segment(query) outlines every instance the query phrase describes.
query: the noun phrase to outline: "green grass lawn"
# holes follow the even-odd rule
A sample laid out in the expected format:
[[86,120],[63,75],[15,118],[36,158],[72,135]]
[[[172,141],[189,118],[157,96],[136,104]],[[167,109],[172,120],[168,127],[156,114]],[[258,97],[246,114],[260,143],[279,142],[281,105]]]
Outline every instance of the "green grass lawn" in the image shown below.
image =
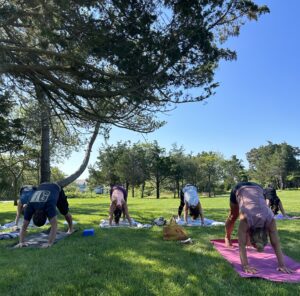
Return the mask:
[[[0,295],[143,295],[253,295],[300,295],[300,284],[287,284],[270,282],[265,280],[240,278],[229,264],[216,252],[211,244],[210,239],[224,237],[224,227],[198,228],[187,228],[188,233],[195,243],[191,245],[181,245],[177,242],[163,241],[162,236],[162,228],[156,226],[149,229],[99,229],[100,219],[107,218],[109,203],[108,196],[93,199],[69,199],[70,208],[79,231],[48,249],[8,249],[16,240],[0,241]],[[158,200],[152,198],[142,199],[129,197],[129,210],[132,217],[141,223],[149,223],[159,216],[169,218],[177,213],[179,199],[165,198]],[[284,253],[300,262],[300,221],[281,221],[277,223]],[[228,212],[228,195],[214,198],[202,198],[205,217],[224,222]],[[300,191],[278,192],[287,213],[300,216]],[[16,209],[11,202],[7,203],[0,202],[0,225],[14,220]],[[95,237],[81,237],[84,228],[95,228]],[[64,228],[62,216],[59,216],[60,229]]]

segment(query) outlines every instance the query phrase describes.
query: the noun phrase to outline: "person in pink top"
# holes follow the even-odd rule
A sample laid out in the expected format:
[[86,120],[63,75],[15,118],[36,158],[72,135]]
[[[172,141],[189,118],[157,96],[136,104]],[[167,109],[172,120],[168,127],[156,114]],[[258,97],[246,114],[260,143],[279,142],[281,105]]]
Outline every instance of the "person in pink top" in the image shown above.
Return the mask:
[[115,224],[118,225],[119,223],[120,218],[123,212],[123,218],[125,218],[125,215],[130,225],[132,225],[132,221],[128,211],[127,200],[127,193],[125,189],[121,186],[117,185],[113,186],[110,191],[110,199],[111,201],[109,211],[109,225],[112,225],[112,221],[114,217]]
[[257,270],[249,265],[247,257],[246,246],[250,244],[260,252],[263,252],[265,246],[268,242],[268,236],[269,236],[271,244],[276,254],[278,262],[278,270],[285,273],[291,273],[292,271],[288,268],[285,265],[280,245],[279,238],[273,213],[268,207],[265,202],[263,188],[258,184],[251,182],[239,182],[232,190],[230,196],[230,212],[225,224],[225,243],[228,247],[232,246],[231,237],[235,222],[239,215],[240,221],[238,229],[238,237],[240,257],[243,270],[247,273],[257,273]]

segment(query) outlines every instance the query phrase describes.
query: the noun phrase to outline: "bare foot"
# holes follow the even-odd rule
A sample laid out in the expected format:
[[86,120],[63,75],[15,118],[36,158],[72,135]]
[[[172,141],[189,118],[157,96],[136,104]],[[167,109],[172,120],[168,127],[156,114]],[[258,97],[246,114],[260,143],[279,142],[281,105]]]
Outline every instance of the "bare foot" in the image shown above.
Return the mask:
[[29,245],[26,243],[20,243],[16,245],[15,244],[14,248],[21,248],[26,247]]
[[243,267],[244,272],[252,274],[256,274],[257,273],[257,269],[248,265],[244,266]]
[[74,229],[69,229],[67,232],[67,234],[72,234],[74,231]]
[[225,239],[225,246],[228,247],[232,247],[233,246],[230,238],[229,240],[226,236]]

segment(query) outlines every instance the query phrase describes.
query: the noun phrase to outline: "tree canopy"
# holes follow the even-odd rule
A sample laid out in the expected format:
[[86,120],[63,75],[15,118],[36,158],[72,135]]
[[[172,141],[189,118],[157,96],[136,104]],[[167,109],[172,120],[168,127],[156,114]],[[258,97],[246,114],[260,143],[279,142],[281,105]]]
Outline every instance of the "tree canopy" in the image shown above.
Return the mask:
[[13,118],[13,102],[8,98],[7,93],[0,94],[0,153],[11,151],[15,151],[19,150],[23,142],[23,138],[25,135],[25,131],[24,126],[20,118]]
[[[70,117],[87,121],[91,120],[145,132],[151,131],[160,125],[154,120],[154,112],[167,110],[177,103],[203,100],[212,94],[217,85],[213,80],[214,71],[221,59],[233,60],[236,53],[219,45],[231,35],[238,35],[240,26],[248,19],[256,19],[262,14],[268,12],[268,7],[258,6],[249,0],[211,1],[147,1],[143,0],[85,1],[76,0],[66,1],[3,1],[0,8],[0,69],[5,87],[12,92],[24,91],[35,97],[32,93],[34,86],[38,85],[48,97],[51,108],[61,112],[67,113]],[[193,87],[201,87],[204,92],[198,96],[191,96],[185,90]]]
[[[257,20],[259,16],[270,11],[266,6],[259,6],[248,0],[221,0],[217,1],[185,0],[121,0],[99,1],[92,0],[48,1],[8,0],[0,2],[0,96],[6,92],[8,97],[20,105],[25,106],[36,100],[41,111],[40,125],[41,149],[41,181],[50,181],[50,134],[51,120],[54,116],[67,123],[66,127],[87,129],[96,125],[89,147],[90,150],[98,132],[112,125],[141,132],[151,132],[162,125],[157,116],[161,112],[172,110],[177,104],[204,100],[214,93],[218,83],[214,81],[214,72],[221,59],[230,60],[236,58],[236,52],[221,46],[230,36],[238,36],[240,27],[248,20]],[[86,165],[89,157],[88,152],[82,165],[73,177],[79,176]],[[202,90],[195,96],[190,94],[189,90],[196,87]]]

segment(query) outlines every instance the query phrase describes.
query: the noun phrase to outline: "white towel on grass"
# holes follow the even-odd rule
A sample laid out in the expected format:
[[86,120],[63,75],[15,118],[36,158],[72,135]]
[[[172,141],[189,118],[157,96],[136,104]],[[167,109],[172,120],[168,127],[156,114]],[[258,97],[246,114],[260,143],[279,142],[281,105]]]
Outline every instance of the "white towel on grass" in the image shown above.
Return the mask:
[[11,239],[18,238],[20,234],[19,231],[14,231],[12,232],[0,232],[0,240]]
[[[189,216],[188,218],[188,222],[186,225],[183,218],[176,218],[176,222],[178,225],[189,226],[202,226],[201,223],[201,219],[197,218],[199,219],[192,220]],[[205,218],[204,219],[204,226],[218,226],[223,225],[224,227],[225,223],[223,222],[219,222],[211,219]]]
[[[10,222],[5,224],[1,226],[0,225],[0,230],[4,230],[14,228],[21,228],[23,224],[24,219],[22,218],[20,218],[17,226],[15,222],[15,221]],[[28,227],[32,227],[35,228],[36,226],[34,224],[32,218],[28,226]],[[45,225],[47,225],[49,222],[47,218]]]
[[[120,227],[130,227],[130,225],[127,219],[123,220],[120,219],[119,224],[120,225],[116,225],[114,221],[113,220],[111,227],[109,224],[109,220],[101,220],[101,223],[99,224],[100,228]],[[132,228],[149,228],[153,226],[150,224],[143,224],[138,222],[133,219],[131,219],[132,221]]]

